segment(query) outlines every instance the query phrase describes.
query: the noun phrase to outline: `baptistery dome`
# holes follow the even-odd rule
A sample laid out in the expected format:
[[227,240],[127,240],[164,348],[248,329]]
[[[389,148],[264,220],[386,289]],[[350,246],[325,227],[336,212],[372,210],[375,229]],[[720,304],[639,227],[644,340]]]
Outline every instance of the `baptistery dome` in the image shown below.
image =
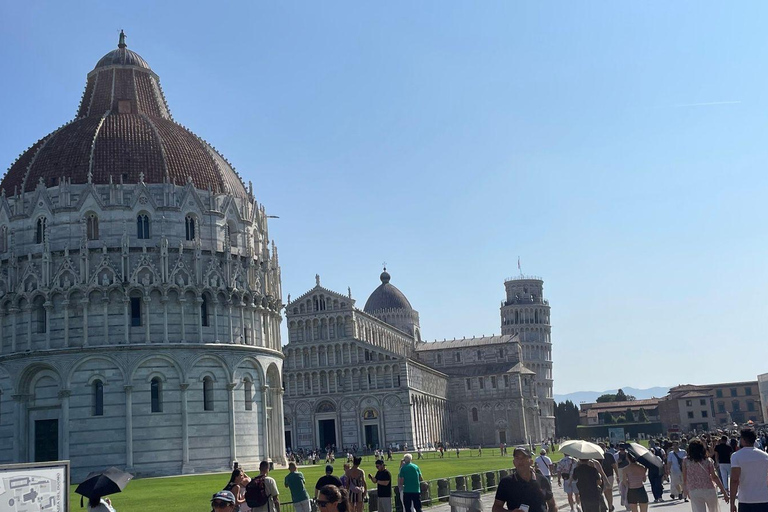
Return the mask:
[[35,143],[11,165],[0,187],[0,464],[70,459],[73,483],[92,471],[115,465],[141,476],[229,470],[236,460],[249,470],[268,457],[280,464],[284,459],[280,328],[282,296],[277,249],[268,232],[266,211],[222,156],[193,133],[172,120],[157,77],[142,57],[127,49],[122,33],[119,47],[105,55],[91,71],[76,118]]
[[145,183],[184,183],[189,180],[199,189],[209,189],[245,198],[247,194],[242,182],[233,168],[210,144],[173,120],[157,76],[142,57],[127,48],[122,37],[119,47],[102,57],[87,77],[86,86],[75,119],[42,138],[25,151],[11,167],[0,185],[8,193],[16,191],[32,191],[40,181],[47,186],[54,186],[65,176],[73,185],[86,183],[107,184],[111,182],[138,183],[142,176]]

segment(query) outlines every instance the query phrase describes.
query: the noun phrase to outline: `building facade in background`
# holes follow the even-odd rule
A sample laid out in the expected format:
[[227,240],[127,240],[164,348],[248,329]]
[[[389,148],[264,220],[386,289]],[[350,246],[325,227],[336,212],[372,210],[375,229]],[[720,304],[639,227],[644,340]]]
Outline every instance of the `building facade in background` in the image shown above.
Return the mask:
[[[362,310],[357,308],[351,294],[344,295],[322,287],[318,276],[316,286],[286,306],[289,342],[285,347],[285,443],[294,449],[370,447],[405,446],[427,448],[441,442],[481,445],[535,441],[554,435],[554,428],[546,430],[542,423],[536,373],[526,367],[518,334],[423,342],[418,313],[400,290],[390,283],[391,277],[385,270],[380,276],[381,284],[371,294]],[[530,314],[530,325],[537,317]],[[546,313],[547,327],[549,308],[547,304]]]
[[143,476],[229,469],[235,459],[250,466],[267,457],[283,461],[282,361],[280,334],[281,287],[277,251],[269,238],[266,212],[226,160],[213,147],[173,120],[156,74],[142,57],[127,48],[122,33],[118,48],[106,54],[87,75],[86,86],[75,119],[36,142],[11,165],[0,187],[0,463],[69,459],[75,483],[89,472],[116,465]]
[[748,422],[761,423],[765,421],[757,381],[736,382],[701,385],[682,385],[671,388],[667,396],[661,399],[659,404],[660,418],[665,429],[676,428],[686,431],[695,429],[700,431],[726,427],[734,423],[743,424]]

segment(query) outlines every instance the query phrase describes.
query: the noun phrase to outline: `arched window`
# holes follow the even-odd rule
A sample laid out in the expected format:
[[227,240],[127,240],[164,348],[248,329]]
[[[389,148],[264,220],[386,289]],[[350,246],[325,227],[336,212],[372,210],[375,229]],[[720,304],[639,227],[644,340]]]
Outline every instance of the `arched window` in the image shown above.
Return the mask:
[[205,295],[203,295],[201,304],[200,305],[201,320],[202,326],[209,326],[208,304],[207,299]]
[[148,215],[144,214],[139,214],[137,217],[137,239],[150,239],[149,230],[149,219]]
[[92,416],[103,416],[103,404],[104,406],[103,397],[103,381],[96,379],[92,384]]
[[472,408],[472,420],[473,422],[477,422],[478,420],[478,412],[477,408]]
[[186,236],[186,240],[191,241],[196,240],[196,219],[190,215],[185,216]]
[[231,247],[238,247],[238,239],[236,227],[233,222],[228,222],[225,226],[225,231],[227,238],[228,236],[229,242]]
[[213,380],[210,376],[206,376],[203,380],[203,405],[205,411],[214,411],[214,405]]
[[47,333],[47,312],[44,305],[40,304],[36,307],[37,325],[37,333]]
[[7,226],[3,225],[5,226],[0,227],[0,253],[5,253],[8,249],[8,241]]
[[250,411],[253,409],[253,383],[249,380],[244,380],[244,400],[245,410]]
[[86,234],[88,240],[99,240],[99,221],[97,215],[93,213],[91,213],[86,216]]
[[47,220],[45,217],[42,217],[37,220],[36,227],[36,243],[40,244],[43,243],[44,239]]
[[162,380],[158,377],[154,377],[151,381],[151,412],[153,413],[162,412]]

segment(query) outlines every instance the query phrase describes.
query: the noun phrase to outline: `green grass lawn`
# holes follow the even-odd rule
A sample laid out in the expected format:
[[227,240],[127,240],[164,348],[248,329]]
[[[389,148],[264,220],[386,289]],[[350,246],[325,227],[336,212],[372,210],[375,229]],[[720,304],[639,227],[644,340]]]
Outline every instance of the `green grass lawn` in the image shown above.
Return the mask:
[[[164,512],[175,511],[194,512],[199,511],[206,512],[210,511],[209,501],[212,494],[225,486],[229,478],[229,473],[172,477],[138,479],[131,481],[124,492],[110,497],[118,512]],[[458,475],[464,475],[486,471],[513,468],[511,446],[506,457],[501,457],[498,449],[484,449],[482,457],[478,456],[476,449],[462,451],[458,459],[455,451],[448,451],[443,459],[438,458],[433,452],[426,453],[424,459],[414,461],[420,468],[425,480],[430,480]],[[316,465],[301,466],[300,471],[304,474],[308,489],[314,489],[314,484],[324,473],[324,462]],[[282,484],[287,471],[282,469],[269,473],[276,479],[281,495],[281,502],[290,501],[290,494]],[[371,455],[365,458],[361,467],[366,473],[375,473],[374,459]],[[388,468],[395,476],[403,453],[393,454],[394,460],[388,462]],[[80,496],[74,493],[74,484],[71,488],[71,510],[76,511],[79,507]],[[337,476],[341,473],[344,461],[338,459],[334,465],[334,472]],[[258,468],[245,466],[245,470],[252,477],[258,474]],[[561,454],[556,452],[550,457],[555,461],[561,459]]]

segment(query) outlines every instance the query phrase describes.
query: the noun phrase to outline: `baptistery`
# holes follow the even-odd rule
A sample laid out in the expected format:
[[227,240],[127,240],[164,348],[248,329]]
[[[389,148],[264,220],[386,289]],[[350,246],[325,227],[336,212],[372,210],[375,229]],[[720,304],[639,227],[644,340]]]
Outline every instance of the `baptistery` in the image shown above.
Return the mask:
[[12,163],[0,184],[0,463],[70,460],[74,482],[94,470],[116,465],[140,475],[162,475],[227,469],[236,461],[248,467],[267,457],[279,463],[284,457],[280,331],[282,296],[277,249],[269,237],[266,209],[254,198],[252,182],[246,186],[231,164],[214,147],[173,119],[157,75],[142,57],[128,49],[122,32],[117,48],[104,55],[90,72],[75,118],[34,143]]

